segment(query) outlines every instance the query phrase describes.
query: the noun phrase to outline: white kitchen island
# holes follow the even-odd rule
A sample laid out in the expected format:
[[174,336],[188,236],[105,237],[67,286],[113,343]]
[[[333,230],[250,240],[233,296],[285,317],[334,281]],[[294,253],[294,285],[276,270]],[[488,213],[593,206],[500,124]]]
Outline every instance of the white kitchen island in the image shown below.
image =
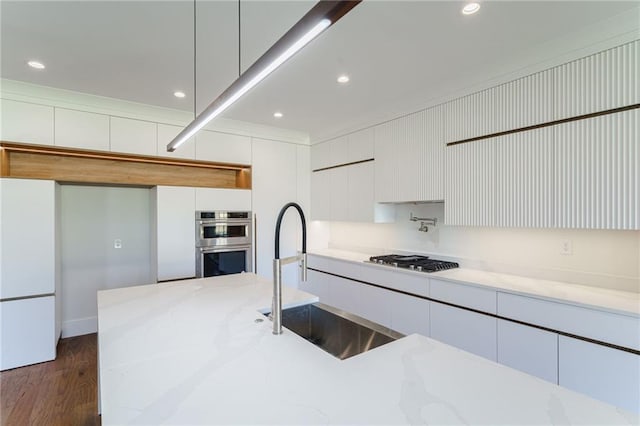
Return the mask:
[[[271,309],[271,282],[251,273],[102,291],[98,293],[99,327],[99,367],[102,425],[141,424],[280,424],[538,424],[639,424],[638,417],[582,395],[419,335],[412,335],[343,361],[337,359],[286,329],[281,336],[272,335],[271,324],[261,313]],[[285,287],[282,304],[288,307],[317,301],[315,296]]]

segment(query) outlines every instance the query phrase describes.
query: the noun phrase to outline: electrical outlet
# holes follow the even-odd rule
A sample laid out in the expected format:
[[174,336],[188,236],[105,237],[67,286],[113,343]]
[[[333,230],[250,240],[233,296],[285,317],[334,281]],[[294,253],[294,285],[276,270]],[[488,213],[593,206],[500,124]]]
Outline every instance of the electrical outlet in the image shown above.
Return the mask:
[[566,240],[562,240],[561,245],[560,254],[565,255],[571,255],[573,254],[573,250],[572,241],[567,239]]
[[122,248],[122,243],[121,239],[115,239],[114,242],[114,247],[115,249],[119,249]]

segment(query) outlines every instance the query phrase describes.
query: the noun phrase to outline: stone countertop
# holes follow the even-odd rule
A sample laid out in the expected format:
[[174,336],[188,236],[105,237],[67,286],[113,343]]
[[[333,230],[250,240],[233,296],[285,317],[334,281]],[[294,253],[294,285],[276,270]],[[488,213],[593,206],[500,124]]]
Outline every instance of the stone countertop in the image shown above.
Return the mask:
[[[99,370],[103,425],[140,424],[423,424],[639,424],[639,417],[582,395],[419,335],[412,335],[346,360],[340,361],[286,329],[281,336],[273,336],[270,321],[254,322],[270,309],[272,282],[252,274],[233,275],[103,291],[98,292],[99,328]],[[286,287],[283,297],[285,307],[316,301],[315,296]]]
[[[403,272],[430,278],[442,279],[491,288],[502,291],[587,307],[625,315],[630,315],[640,317],[640,294],[629,292],[555,281],[537,279],[514,275],[461,267],[427,274],[403,269],[397,269]],[[365,253],[331,249],[318,249],[308,254],[312,254],[388,270],[388,266],[365,263],[371,255]]]

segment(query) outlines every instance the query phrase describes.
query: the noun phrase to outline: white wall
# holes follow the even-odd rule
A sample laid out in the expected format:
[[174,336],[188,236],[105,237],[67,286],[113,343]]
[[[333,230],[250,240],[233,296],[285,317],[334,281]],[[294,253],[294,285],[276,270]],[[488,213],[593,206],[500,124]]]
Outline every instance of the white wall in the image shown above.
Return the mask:
[[[330,226],[329,247],[348,248],[369,252],[382,253],[397,250],[430,253],[459,258],[462,266],[540,278],[636,292],[640,292],[640,231],[502,228],[458,227],[442,225],[444,212],[442,203],[412,205],[408,204],[398,205],[396,211],[396,223],[388,224],[348,223],[344,222],[314,223],[310,226]],[[419,217],[438,217],[438,226],[429,228],[427,233],[417,231],[419,223],[409,221],[410,212]],[[564,240],[570,240],[573,247],[573,255],[564,255],[560,253]]]
[[[153,283],[155,279],[152,250],[152,201],[150,188],[62,185],[60,193],[61,222],[62,332],[63,337],[97,332],[97,303],[96,294],[98,290]],[[121,239],[122,249],[114,248],[114,239]]]

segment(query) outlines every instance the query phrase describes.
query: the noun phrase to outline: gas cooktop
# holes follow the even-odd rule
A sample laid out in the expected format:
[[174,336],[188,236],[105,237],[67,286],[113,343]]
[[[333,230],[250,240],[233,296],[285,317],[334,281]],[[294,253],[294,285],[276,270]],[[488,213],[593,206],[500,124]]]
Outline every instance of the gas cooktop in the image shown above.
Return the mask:
[[374,256],[370,257],[369,262],[383,265],[424,272],[433,272],[460,267],[458,263],[431,259],[427,256],[411,255],[401,255],[391,254],[393,255]]

